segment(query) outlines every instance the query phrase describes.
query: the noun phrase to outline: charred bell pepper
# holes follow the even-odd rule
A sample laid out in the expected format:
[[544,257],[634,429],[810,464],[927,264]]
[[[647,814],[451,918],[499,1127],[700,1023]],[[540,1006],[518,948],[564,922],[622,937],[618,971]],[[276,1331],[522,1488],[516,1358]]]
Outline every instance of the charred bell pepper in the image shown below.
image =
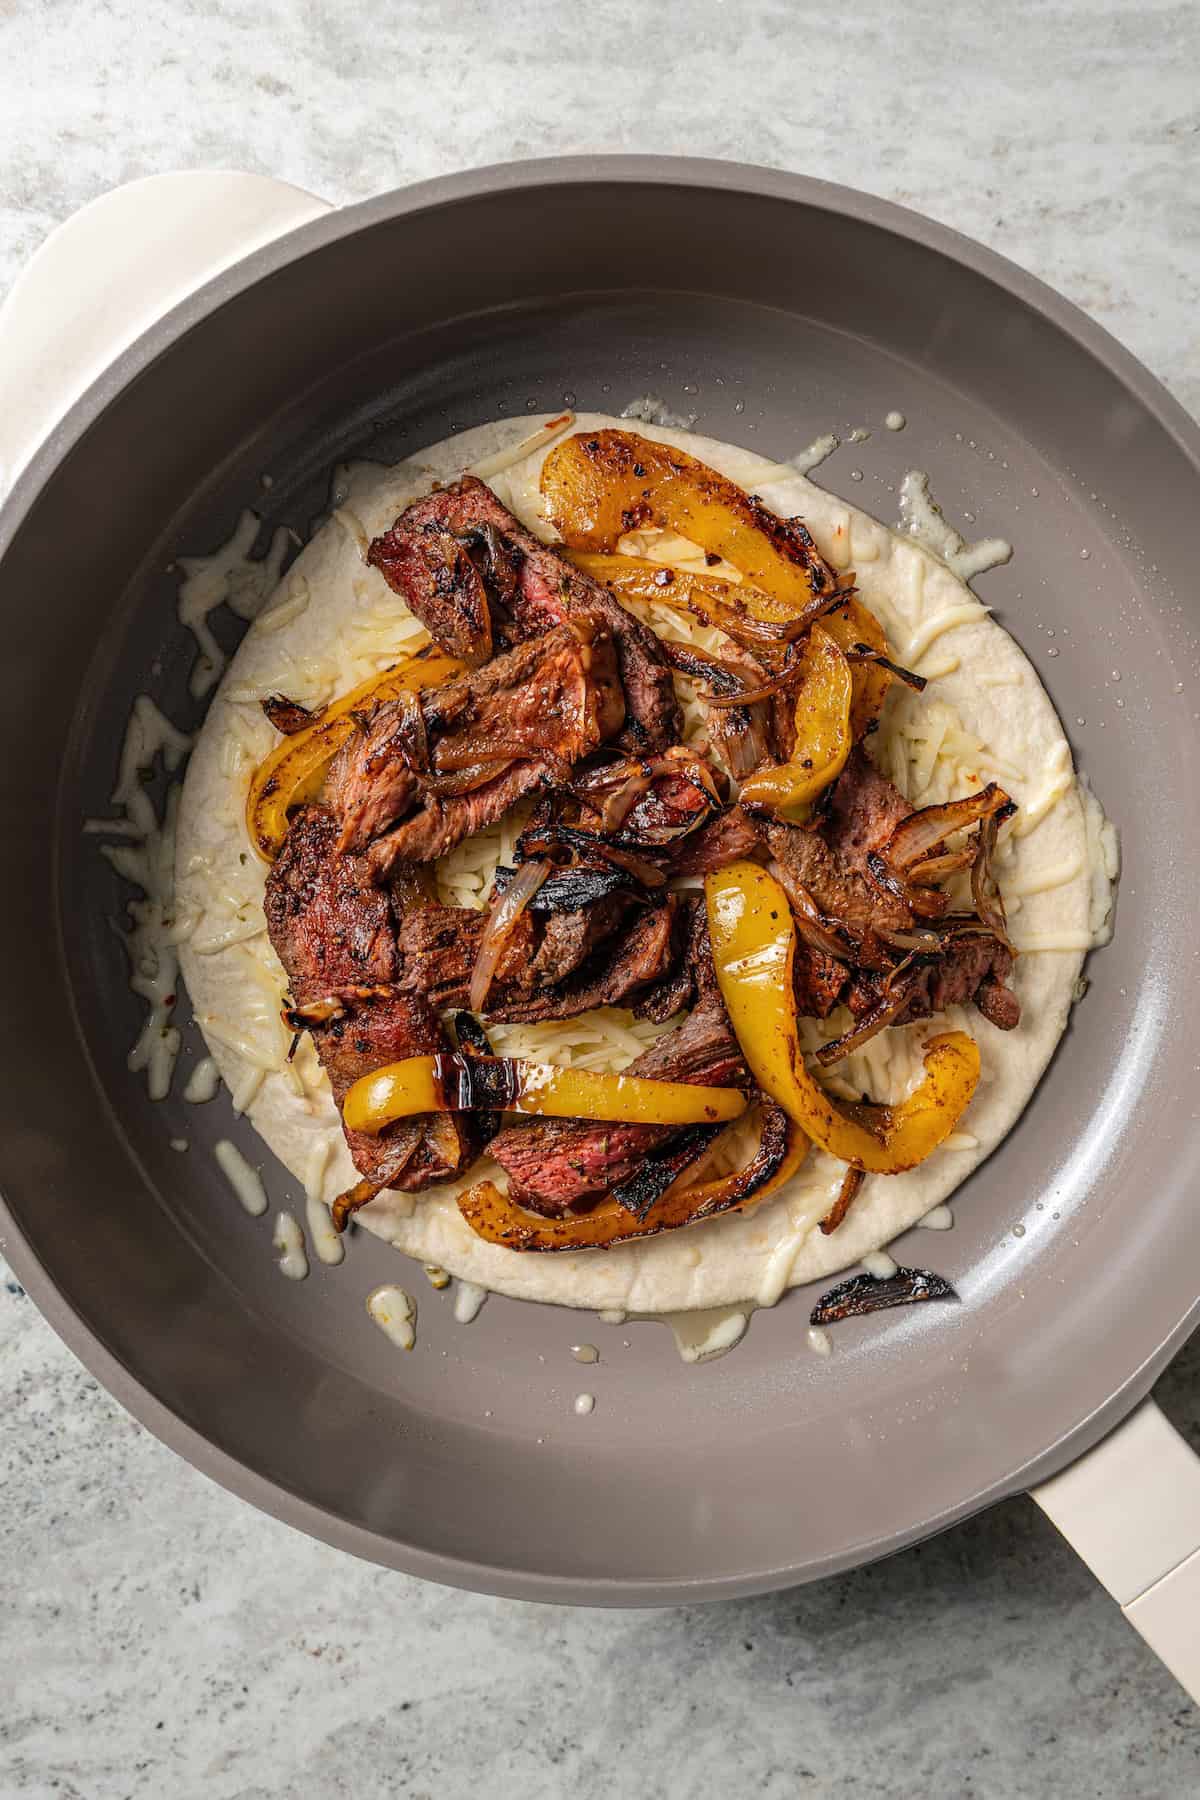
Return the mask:
[[748,582],[787,606],[802,627],[829,607],[839,588],[838,578],[799,519],[782,519],[726,477],[685,452],[633,432],[607,429],[568,436],[551,449],[542,465],[541,486],[549,517],[570,550],[613,552],[623,534],[643,527],[672,528],[709,554],[729,562]]
[[906,1099],[893,1105],[841,1102],[828,1093],[807,1070],[799,1044],[793,986],[795,931],[786,895],[777,881],[756,863],[738,862],[706,878],[706,903],[717,978],[738,1040],[755,1080],[823,1150],[842,1161],[870,1173],[896,1174],[920,1164],[952,1132],[974,1093],[980,1068],[978,1047],[968,1035],[959,1031],[935,1037],[925,1046],[925,1078]]
[[684,617],[716,627],[750,647],[782,646],[802,634],[803,626],[796,616],[795,608],[744,582],[740,583],[638,557],[615,553],[570,552],[570,561],[625,601],[664,605]]
[[799,653],[803,664],[795,694],[795,745],[789,762],[752,773],[741,788],[741,801],[752,808],[768,808],[793,824],[806,821],[812,801],[841,773],[852,747],[851,716],[853,676],[844,652],[821,625],[814,625]]
[[395,1119],[432,1112],[493,1111],[671,1126],[726,1123],[741,1116],[748,1101],[739,1090],[572,1069],[521,1059],[443,1053],[413,1057],[385,1066],[355,1081],[346,1095],[342,1110],[347,1128],[376,1134]]
[[529,1213],[490,1181],[483,1181],[458,1197],[459,1210],[476,1235],[505,1249],[532,1252],[564,1252],[605,1248],[645,1238],[758,1204],[788,1181],[803,1162],[809,1147],[808,1138],[777,1107],[763,1106],[758,1143],[745,1167],[699,1184],[683,1185],[683,1176],[639,1218],[611,1197],[587,1213],[550,1219]]
[[[888,642],[882,626],[876,617],[857,597],[847,596],[822,617],[822,627],[846,654],[865,649],[884,657],[888,656]],[[887,668],[876,662],[860,661],[852,666],[853,692],[850,713],[851,736],[855,742],[861,740],[879,719],[893,679]]]
[[250,839],[259,855],[268,862],[275,859],[287,834],[290,810],[318,795],[330,763],[347,738],[357,729],[354,713],[373,709],[378,703],[444,683],[463,671],[463,663],[435,651],[421,651],[357,685],[316,716],[312,724],[281,740],[254,771],[247,796],[246,817]]

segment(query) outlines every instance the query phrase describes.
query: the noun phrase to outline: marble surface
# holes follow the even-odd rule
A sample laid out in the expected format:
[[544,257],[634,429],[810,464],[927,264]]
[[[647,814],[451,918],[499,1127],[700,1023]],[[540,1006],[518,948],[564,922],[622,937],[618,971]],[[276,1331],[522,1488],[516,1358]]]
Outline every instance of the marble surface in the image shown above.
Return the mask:
[[[0,1282],[0,1795],[109,1797],[540,1796],[852,1795],[1170,1797],[1200,1792],[1200,1733],[1193,1709],[1030,1503],[1012,1502],[878,1568],[765,1600],[671,1613],[571,1613],[444,1592],[352,1561],[258,1515],[180,1462],[119,1410],[60,1345],[15,1282]],[[1200,11],[1168,0],[1023,6],[862,1],[848,10],[770,0],[748,9],[718,0],[568,11],[537,0],[357,9],[336,0],[172,0],[164,7],[0,2],[0,293],[53,224],[112,184],[169,167],[233,166],[276,173],[339,202],[463,165],[567,150],[643,149],[727,156],[800,169],[889,195],[993,244],[1082,303],[1200,412],[1200,222],[1194,173],[1200,144]],[[1193,1344],[1160,1382],[1162,1405],[1194,1442],[1200,1439],[1200,1355]]]

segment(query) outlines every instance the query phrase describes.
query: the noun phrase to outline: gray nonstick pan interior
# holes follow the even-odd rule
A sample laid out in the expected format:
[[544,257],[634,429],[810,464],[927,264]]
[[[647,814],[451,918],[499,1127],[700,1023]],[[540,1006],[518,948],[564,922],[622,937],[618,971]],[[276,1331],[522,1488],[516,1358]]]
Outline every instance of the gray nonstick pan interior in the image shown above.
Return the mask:
[[[619,160],[494,170],[390,197],[318,223],[252,258],[172,315],[80,404],[22,480],[0,522],[1,711],[8,1028],[0,1096],[5,1253],[65,1338],[133,1411],[217,1479],[294,1523],[361,1554],[443,1580],[534,1598],[643,1603],[768,1589],[885,1553],[1047,1473],[1099,1436],[1142,1393],[1193,1320],[1198,1289],[1196,915],[1200,456],[1196,430],[1143,370],[1062,301],[985,252],[892,207],[794,178],[708,165]],[[978,588],[1033,657],[1124,843],[1117,940],[1090,963],[1091,991],[1020,1128],[956,1197],[953,1233],[911,1233],[896,1253],[949,1276],[962,1302],[844,1323],[827,1361],[804,1343],[811,1290],[759,1315],[736,1354],[699,1368],[682,1365],[665,1330],[492,1299],[469,1328],[397,1253],[358,1231],[344,1265],[294,1285],[277,1274],[268,1227],[238,1209],[209,1152],[227,1134],[263,1167],[274,1204],[303,1199],[227,1105],[151,1104],[124,1059],[141,1019],[112,927],[126,896],[80,825],[106,808],[131,699],[148,690],[181,722],[199,716],[186,694],[191,642],[175,623],[173,557],[222,542],[247,504],[304,534],[326,503],[330,465],[348,456],[398,457],[461,426],[568,404],[613,411],[648,389],[716,435],[786,457],[824,431],[872,430],[826,463],[817,479],[890,521],[904,470],[925,467],[948,514],[1013,539],[1017,555]],[[366,1316],[364,1296],[385,1279],[409,1286],[421,1308],[415,1351],[396,1351]],[[601,1346],[602,1364],[584,1372],[568,1352],[581,1336]],[[590,1418],[571,1410],[583,1387],[598,1395]],[[891,408],[908,416],[904,433],[881,428]]]

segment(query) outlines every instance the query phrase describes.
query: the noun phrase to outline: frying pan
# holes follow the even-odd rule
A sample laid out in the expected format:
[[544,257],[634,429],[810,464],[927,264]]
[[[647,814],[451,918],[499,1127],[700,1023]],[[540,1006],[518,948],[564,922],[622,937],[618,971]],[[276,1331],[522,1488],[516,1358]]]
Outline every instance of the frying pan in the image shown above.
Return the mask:
[[[1182,1679],[1200,1684],[1200,1468],[1145,1395],[1199,1316],[1195,877],[1200,858],[1195,570],[1200,567],[1200,434],[1159,385],[1095,324],[1004,260],[896,206],[792,175],[706,162],[609,157],[522,164],[433,182],[341,212],[257,177],[163,177],[108,198],[50,240],[4,313],[0,455],[18,476],[0,519],[0,612],[5,650],[0,769],[7,874],[0,890],[9,1024],[0,1092],[4,1252],[53,1325],[124,1405],[199,1467],[266,1510],[351,1551],[437,1580],[543,1601],[644,1605],[767,1591],[884,1555],[1019,1489],[1031,1489]],[[805,1347],[808,1290],[761,1314],[735,1356],[688,1368],[662,1330],[492,1299],[469,1328],[387,1247],[359,1232],[342,1267],[280,1280],[264,1226],[235,1207],[210,1152],[227,1135],[262,1165],[275,1204],[296,1204],[294,1185],[226,1104],[151,1103],[124,1058],[141,1020],[112,927],[127,897],[80,827],[106,808],[129,706],[142,690],[187,725],[189,644],[175,621],[173,558],[223,543],[246,505],[303,533],[326,504],[330,465],[352,454],[387,460],[487,418],[571,404],[610,411],[650,389],[712,433],[784,457],[827,429],[874,431],[820,471],[830,488],[888,518],[905,468],[926,467],[943,505],[1015,540],[1017,555],[979,588],[1031,654],[1124,841],[1116,941],[1090,963],[1091,989],[1019,1129],[956,1196],[954,1232],[906,1236],[896,1254],[949,1276],[962,1303],[843,1323],[828,1361]],[[402,1356],[367,1318],[364,1296],[386,1279],[418,1292],[418,1347]],[[585,1374],[568,1355],[575,1338],[595,1339],[603,1360]],[[583,1385],[599,1396],[588,1419],[570,1405]],[[905,433],[878,429],[892,408],[908,417]]]

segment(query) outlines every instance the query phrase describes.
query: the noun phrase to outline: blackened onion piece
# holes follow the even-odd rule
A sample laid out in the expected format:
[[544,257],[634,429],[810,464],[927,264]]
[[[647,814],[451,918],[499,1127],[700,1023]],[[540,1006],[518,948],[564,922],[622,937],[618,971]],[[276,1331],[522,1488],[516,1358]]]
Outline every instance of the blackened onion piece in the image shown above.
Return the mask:
[[922,677],[896,663],[869,645],[860,643],[855,645],[854,649],[846,652],[847,658],[850,662],[867,662],[875,664],[885,669],[916,692],[923,692],[928,683],[927,678]]
[[667,1144],[648,1154],[630,1177],[610,1190],[610,1196],[641,1221],[653,1205],[662,1197],[688,1166],[696,1160],[722,1128],[700,1126],[690,1128]]
[[577,853],[591,863],[600,860],[626,872],[645,888],[658,888],[666,885],[667,875],[646,856],[639,856],[600,834],[586,831],[551,820],[526,829],[518,842],[518,849],[523,861],[533,857],[553,856],[561,850]]
[[958,1299],[956,1291],[944,1278],[931,1271],[912,1268],[898,1268],[895,1275],[881,1279],[865,1273],[854,1276],[832,1288],[816,1303],[809,1317],[813,1326],[827,1325],[850,1317],[867,1315],[882,1310],[925,1301]]
[[829,1067],[860,1048],[890,1025],[907,1007],[918,976],[914,971],[906,979],[889,983],[876,1003],[843,1035],[823,1045],[816,1053],[816,1059],[822,1067]]
[[[579,867],[562,870],[550,876],[528,902],[528,908],[532,913],[543,914],[578,911],[620,891],[638,894],[644,892],[633,876],[623,869]],[[494,884],[497,893],[503,894],[515,878],[516,870],[500,864],[495,871]]]
[[[495,1053],[485,1028],[470,1011],[464,1009],[456,1012],[452,1020],[454,1035],[459,1050],[464,1056],[494,1057]],[[478,1114],[476,1119],[477,1131],[481,1148],[497,1135],[502,1123],[502,1114],[495,1111]]]
[[283,695],[274,694],[266,697],[261,701],[262,711],[274,728],[284,736],[290,736],[308,728],[318,720],[323,709],[312,711]]

